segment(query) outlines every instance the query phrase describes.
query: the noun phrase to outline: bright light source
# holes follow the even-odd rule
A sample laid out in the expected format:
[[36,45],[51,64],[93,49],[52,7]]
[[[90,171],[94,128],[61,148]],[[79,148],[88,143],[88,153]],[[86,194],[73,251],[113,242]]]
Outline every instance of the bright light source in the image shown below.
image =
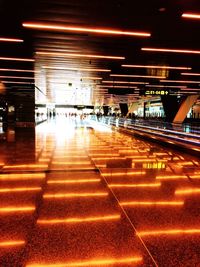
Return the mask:
[[0,60],[11,61],[21,61],[30,62],[34,62],[35,60],[34,59],[20,58],[16,58],[4,57],[0,57]]
[[187,13],[183,13],[182,16],[184,18],[196,19],[200,19],[200,14]]
[[189,83],[200,84],[200,81],[190,81],[186,80],[188,81],[182,80],[160,80],[160,82],[167,83],[174,83],[172,82],[177,83]]
[[120,60],[124,60],[125,58],[126,57],[116,56],[99,55],[88,54],[84,54],[70,53],[66,53],[50,52],[42,52],[38,51],[37,53],[36,51],[36,55],[52,56],[65,57],[70,57],[87,58],[104,59]]
[[159,79],[163,79],[167,77],[162,76],[158,76],[144,75],[124,75],[110,74],[111,77],[125,77],[140,78],[150,78]]
[[20,39],[10,38],[6,38],[0,37],[0,41],[5,42],[24,42],[24,40]]
[[179,53],[183,53],[196,54],[200,54],[200,51],[199,50],[195,50],[179,49],[174,49],[158,48],[141,48],[142,51],[146,51],[157,52],[164,52]]
[[96,69],[92,68],[94,69],[90,68],[78,68],[62,67],[57,67],[43,66],[42,68],[46,69],[50,69],[63,70],[79,71],[83,71],[94,72],[111,72],[111,70],[107,69]]
[[122,65],[122,67],[133,68],[145,68],[160,69],[165,69],[180,70],[191,70],[191,68],[190,67],[174,66],[167,66],[151,65]]
[[62,26],[49,24],[31,23],[22,23],[23,27],[32,28],[34,29],[49,30],[70,31],[73,32],[84,32],[101,34],[116,35],[138,36],[141,37],[150,37],[151,35],[150,33],[144,32],[139,32],[125,31],[110,29],[91,28],[80,27]]

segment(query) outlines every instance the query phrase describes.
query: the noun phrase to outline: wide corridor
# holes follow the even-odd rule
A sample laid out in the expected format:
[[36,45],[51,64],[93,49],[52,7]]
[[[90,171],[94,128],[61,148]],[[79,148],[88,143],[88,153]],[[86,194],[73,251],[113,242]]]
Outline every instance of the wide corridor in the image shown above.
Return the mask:
[[0,266],[13,267],[28,267],[101,266],[158,266],[162,267],[181,266],[187,267],[200,266],[200,160],[184,154],[118,132],[92,122],[63,117],[40,124],[33,130],[8,130],[6,140],[2,140],[0,146]]

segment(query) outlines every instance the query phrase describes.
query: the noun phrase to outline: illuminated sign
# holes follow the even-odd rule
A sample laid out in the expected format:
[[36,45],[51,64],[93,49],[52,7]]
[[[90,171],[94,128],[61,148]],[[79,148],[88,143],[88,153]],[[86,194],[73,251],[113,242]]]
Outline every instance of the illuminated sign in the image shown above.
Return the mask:
[[144,95],[169,95],[170,94],[168,90],[146,90],[145,92],[144,90]]
[[140,95],[149,95],[153,96],[151,95],[159,96],[157,95],[164,96],[173,95],[178,92],[176,91],[178,90],[173,90],[173,91],[169,89],[161,89],[163,90],[155,89],[141,89],[140,91]]

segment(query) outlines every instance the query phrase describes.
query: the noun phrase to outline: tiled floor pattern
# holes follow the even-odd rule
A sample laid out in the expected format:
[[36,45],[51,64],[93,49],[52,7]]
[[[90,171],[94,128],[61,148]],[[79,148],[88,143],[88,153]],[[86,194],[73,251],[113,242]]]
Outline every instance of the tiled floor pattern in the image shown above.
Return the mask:
[[52,122],[38,126],[36,130],[36,136],[28,138],[28,134],[12,143],[0,144],[1,149],[0,164],[1,171],[0,178],[0,266],[33,266],[57,266],[161,266],[200,266],[200,227],[199,223],[200,177],[200,160],[171,151],[117,132],[112,132],[107,128],[97,128],[93,129],[83,124],[76,124],[72,121],[65,121],[65,126],[60,129],[61,124]]

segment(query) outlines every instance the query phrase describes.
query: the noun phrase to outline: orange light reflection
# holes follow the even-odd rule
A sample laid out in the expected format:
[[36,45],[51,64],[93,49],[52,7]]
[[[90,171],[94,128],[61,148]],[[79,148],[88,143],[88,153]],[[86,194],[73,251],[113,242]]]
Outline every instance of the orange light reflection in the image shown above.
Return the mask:
[[184,201],[132,201],[128,202],[120,202],[120,205],[123,206],[152,206],[156,205],[161,206],[180,206],[184,205]]
[[200,234],[200,229],[170,229],[168,230],[149,231],[142,231],[137,233],[138,235],[142,237],[145,236],[149,236],[166,235],[174,235],[191,234]]
[[87,266],[85,267],[96,266],[102,266],[115,265],[139,263],[140,262],[144,259],[143,258],[139,256],[135,256],[135,257],[126,258],[118,259],[114,258],[102,259],[97,259],[88,261],[72,262],[61,263],[49,264],[44,264],[46,263],[39,264],[35,263],[26,265],[26,267],[67,267],[65,266],[74,267],[78,266],[82,267]]
[[118,214],[113,214],[115,215],[107,215],[95,217],[79,218],[74,218],[56,219],[40,219],[36,222],[39,224],[56,224],[60,224],[83,223],[91,222],[106,221],[114,220],[118,220],[122,217]]
[[68,193],[64,194],[66,193],[50,194],[44,194],[43,197],[44,199],[59,198],[76,198],[87,197],[85,198],[90,197],[101,197],[108,196],[108,193],[104,192],[98,192],[96,193]]
[[14,241],[0,241],[0,247],[2,248],[6,247],[21,246],[25,244],[25,241],[21,240],[16,240]]

